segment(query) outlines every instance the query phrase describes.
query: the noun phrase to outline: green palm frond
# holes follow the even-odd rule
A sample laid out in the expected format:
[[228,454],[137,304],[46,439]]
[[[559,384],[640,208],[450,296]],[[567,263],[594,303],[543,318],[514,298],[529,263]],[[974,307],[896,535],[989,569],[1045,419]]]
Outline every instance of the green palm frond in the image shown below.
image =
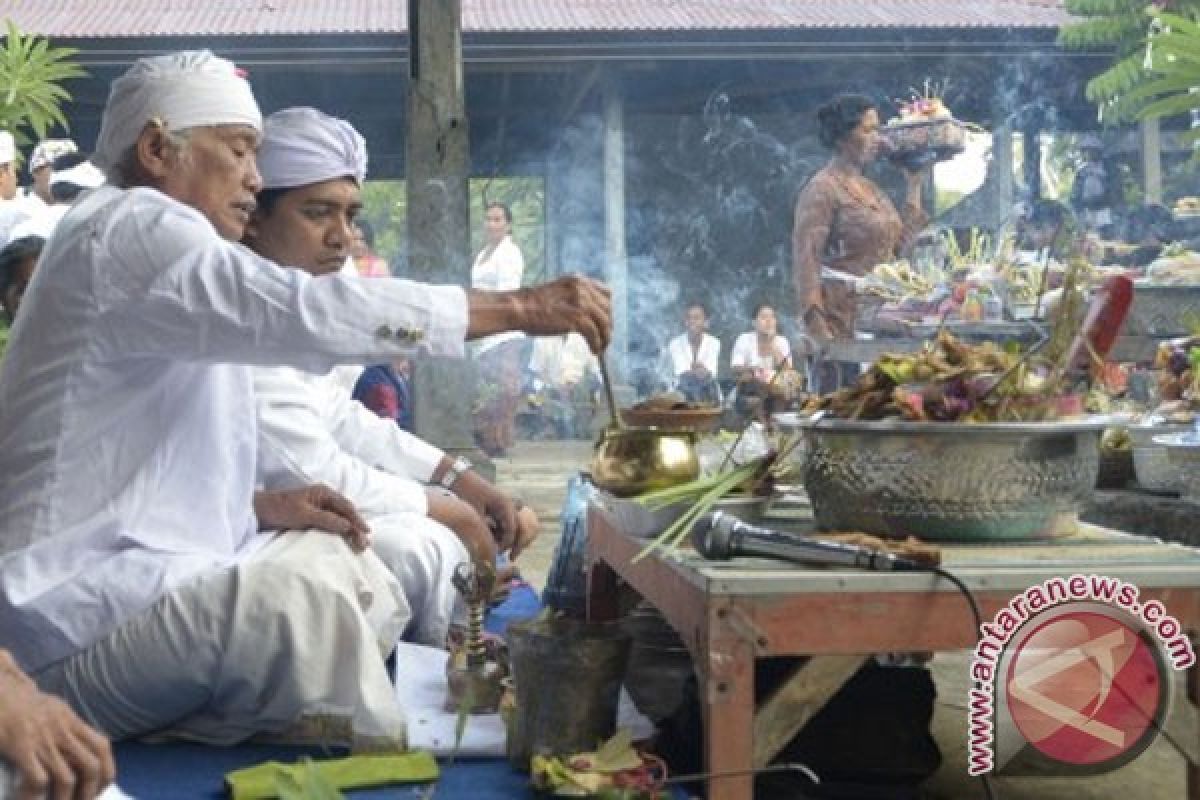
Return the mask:
[[7,20],[4,46],[0,50],[0,128],[11,131],[22,146],[44,137],[54,126],[67,127],[63,106],[72,96],[60,84],[65,81],[85,76],[86,72],[71,60],[78,53],[77,49],[51,46],[49,41],[31,34],[23,35],[11,20]]

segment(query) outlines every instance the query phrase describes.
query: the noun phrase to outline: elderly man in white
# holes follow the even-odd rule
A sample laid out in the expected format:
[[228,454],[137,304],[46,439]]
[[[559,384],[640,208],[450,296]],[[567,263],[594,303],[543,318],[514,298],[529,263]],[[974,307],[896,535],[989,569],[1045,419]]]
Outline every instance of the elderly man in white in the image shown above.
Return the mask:
[[370,746],[404,739],[404,718],[381,660],[405,616],[403,593],[366,544],[367,528],[346,499],[324,487],[256,493],[256,437],[251,365],[282,364],[323,372],[340,362],[375,363],[416,349],[459,355],[464,340],[513,328],[540,335],[578,329],[597,350],[607,345],[612,316],[607,289],[580,277],[565,278],[518,292],[487,293],[383,278],[323,277],[279,267],[239,245],[261,184],[254,160],[262,119],[248,83],[231,63],[200,50],[141,60],[113,84],[93,159],[111,180],[72,207],[47,245],[26,296],[0,374],[0,643],[43,688],[63,696],[83,719],[115,738],[156,731],[212,742],[235,742],[257,733],[297,739],[318,727],[323,738]]
[[[260,475],[266,487],[289,488],[318,481],[346,494],[371,527],[371,547],[400,582],[413,615],[407,638],[423,644],[444,645],[457,596],[451,580],[455,566],[468,559],[467,546],[485,561],[493,559],[497,546],[525,545],[536,531],[536,515],[521,514],[525,524],[516,521],[514,503],[471,469],[464,459],[451,459],[444,452],[365,408],[332,375],[317,375],[286,367],[259,367],[254,378],[259,424]],[[310,108],[292,108],[267,117],[257,159],[263,187],[243,240],[255,253],[320,276],[339,272],[350,252],[367,164],[366,142],[350,124]],[[499,541],[495,543],[484,518],[494,520]],[[451,490],[426,489],[425,482]]]

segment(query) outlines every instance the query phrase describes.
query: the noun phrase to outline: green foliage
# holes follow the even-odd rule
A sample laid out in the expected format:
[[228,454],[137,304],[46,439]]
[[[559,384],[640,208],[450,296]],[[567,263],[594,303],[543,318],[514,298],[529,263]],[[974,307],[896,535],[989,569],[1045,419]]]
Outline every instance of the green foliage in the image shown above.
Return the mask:
[[279,770],[276,781],[276,788],[281,800],[344,800],[344,796],[317,768],[313,761],[307,757],[300,760],[304,768],[298,781],[292,774],[284,770]]
[[0,54],[0,128],[12,132],[21,147],[46,137],[52,127],[68,128],[62,105],[72,97],[60,84],[65,81],[87,75],[83,69],[68,60],[78,53],[76,49],[51,47],[48,41],[33,35],[23,36],[11,21],[7,19],[5,44]]
[[[1200,108],[1200,25],[1188,18],[1155,10],[1154,15],[1164,24],[1165,30],[1154,38],[1146,80],[1129,93],[1130,101],[1139,105],[1138,118],[1156,118],[1176,115]],[[1186,135],[1194,140],[1200,131],[1194,131]]]
[[[1151,32],[1149,14],[1159,14],[1158,8],[1144,0],[1067,0],[1066,8],[1073,15],[1080,18],[1079,22],[1064,26],[1059,32],[1058,43],[1069,49],[1098,49],[1111,48],[1114,52],[1113,64],[1092,78],[1086,86],[1086,97],[1101,107],[1102,115],[1106,122],[1111,123],[1136,118],[1146,102],[1131,97],[1131,92],[1146,83],[1150,76],[1146,68],[1148,38]],[[1181,15],[1194,18],[1200,11],[1200,0],[1174,0],[1170,5]],[[1151,54],[1157,51],[1164,35],[1159,33],[1152,38]]]

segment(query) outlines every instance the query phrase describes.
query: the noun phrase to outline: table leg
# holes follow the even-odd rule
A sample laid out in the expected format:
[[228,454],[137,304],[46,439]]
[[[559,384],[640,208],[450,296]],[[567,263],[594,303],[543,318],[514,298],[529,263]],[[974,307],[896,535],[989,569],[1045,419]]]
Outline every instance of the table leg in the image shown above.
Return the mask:
[[723,608],[711,612],[709,619],[709,633],[704,653],[702,683],[700,690],[704,708],[706,768],[711,773],[741,772],[741,774],[710,778],[708,782],[708,800],[751,800],[753,792],[753,777],[749,772],[753,767],[754,690],[754,652],[753,645],[727,626],[728,610]]
[[586,614],[588,621],[612,621],[618,619],[618,574],[606,563],[597,559],[591,563],[588,573],[587,584]]
[[[1200,663],[1194,663],[1187,669],[1187,690],[1188,700],[1195,711],[1200,711]],[[1200,765],[1185,755],[1187,774],[1187,800],[1200,800]],[[1196,746],[1197,742],[1193,741],[1191,745]],[[1195,752],[1200,753],[1200,748]]]

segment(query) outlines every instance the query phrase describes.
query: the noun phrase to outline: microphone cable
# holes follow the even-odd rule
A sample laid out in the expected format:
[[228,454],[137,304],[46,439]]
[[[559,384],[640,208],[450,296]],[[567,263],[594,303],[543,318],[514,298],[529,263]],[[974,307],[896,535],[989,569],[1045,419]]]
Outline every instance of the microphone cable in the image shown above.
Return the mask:
[[[969,606],[973,618],[976,645],[980,641],[982,634],[982,614],[977,600],[970,588],[956,575],[939,565],[925,564],[912,559],[897,559],[898,563],[903,563],[905,571],[918,571],[931,573],[949,582],[962,594]],[[988,773],[981,773],[979,777],[987,800],[998,800]]]

